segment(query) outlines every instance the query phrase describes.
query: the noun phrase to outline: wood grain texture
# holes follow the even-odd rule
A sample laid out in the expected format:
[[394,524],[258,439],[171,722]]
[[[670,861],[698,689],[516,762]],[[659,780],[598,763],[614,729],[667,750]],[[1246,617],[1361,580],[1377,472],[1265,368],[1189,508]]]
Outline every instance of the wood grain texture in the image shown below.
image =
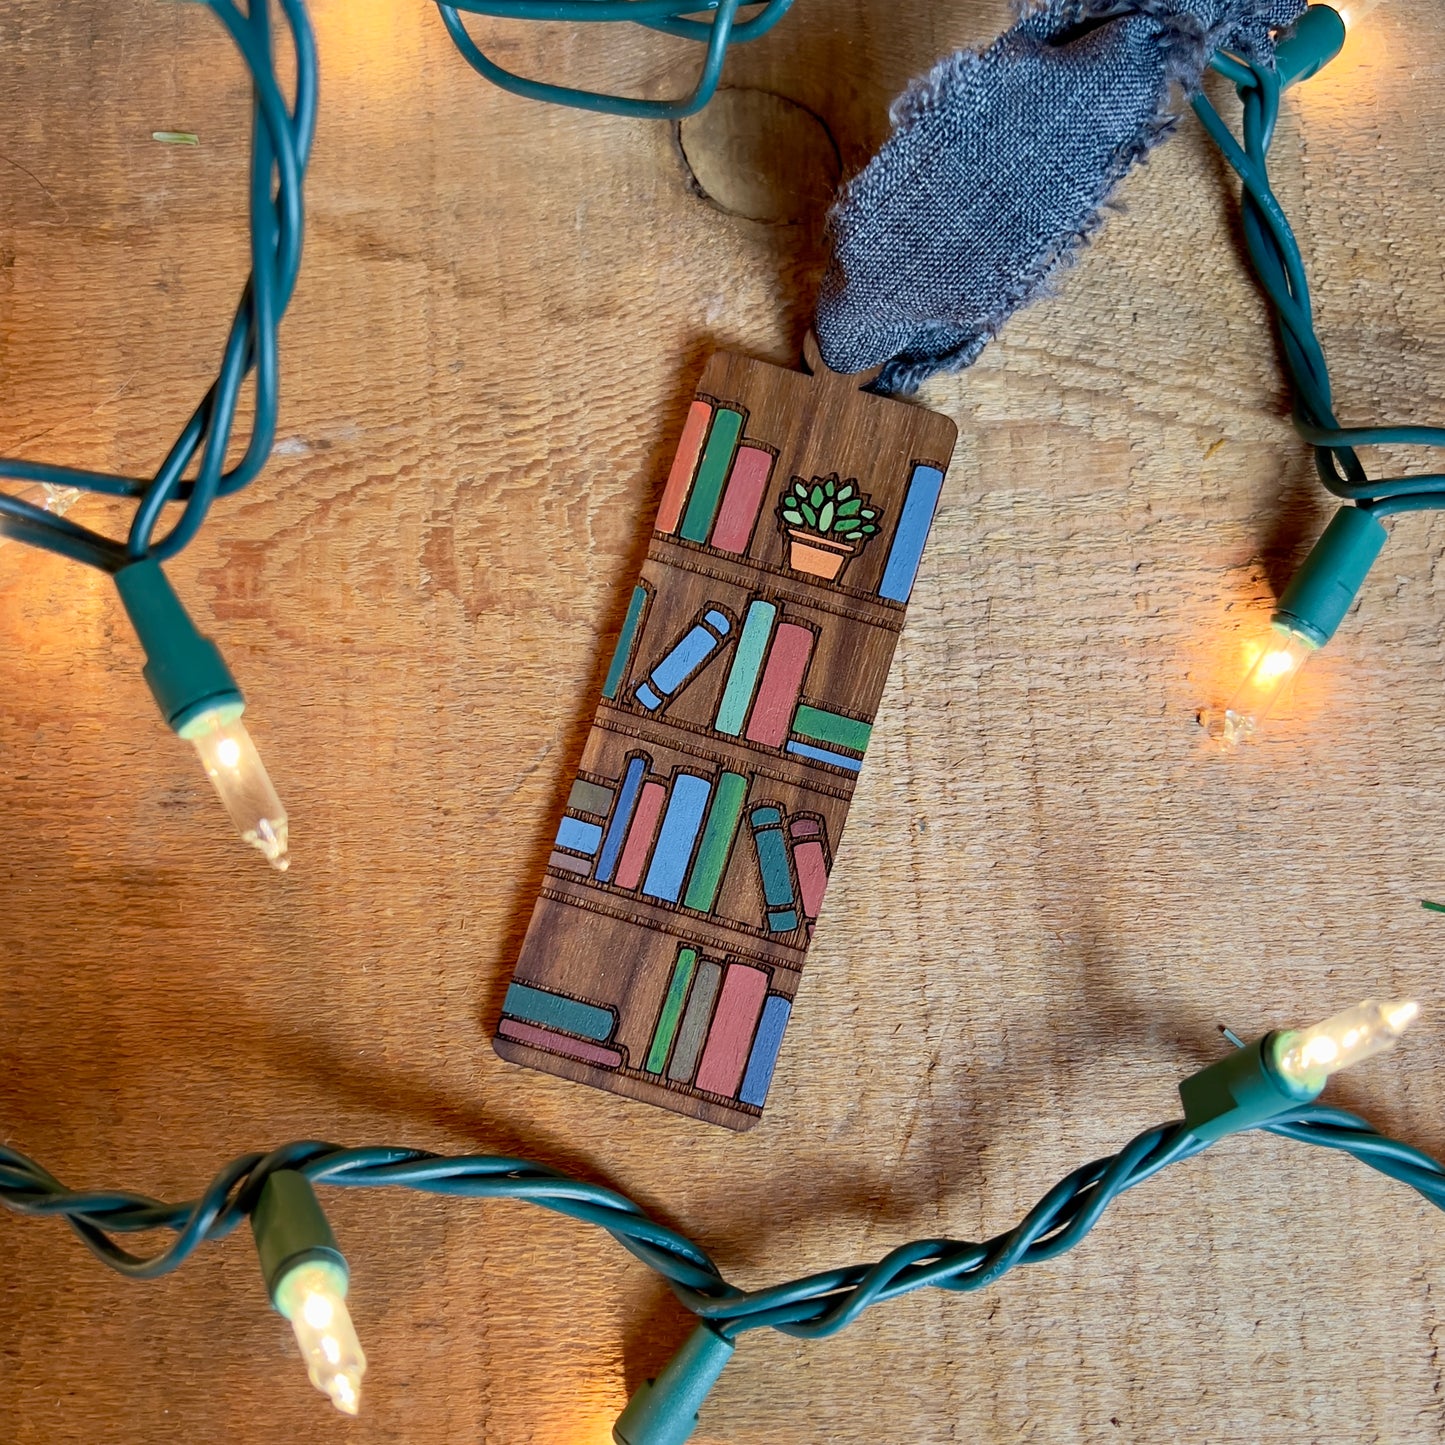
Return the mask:
[[[644,548],[635,520],[657,503],[702,360],[719,348],[792,363],[821,264],[819,217],[781,228],[725,215],[695,196],[667,128],[541,109],[490,91],[459,62],[430,7],[415,0],[323,0],[314,6],[325,76],[302,278],[283,332],[282,431],[258,485],[224,506],[172,576],[249,691],[254,732],[293,815],[295,866],[279,881],[229,836],[203,776],[157,721],[111,584],[60,562],[0,548],[0,750],[7,823],[0,887],[0,1131],[69,1182],[190,1196],[229,1155],[300,1136],[526,1154],[615,1183],[703,1241],[741,1284],[879,1255],[902,1238],[999,1230],[1072,1167],[1175,1112],[1178,1076],[1217,1055],[1219,1019],[1243,1031],[1316,1018],[1375,989],[1419,995],[1427,1018],[1397,1054],[1340,1083],[1334,1096],[1438,1154],[1444,1147],[1439,920],[1415,901],[1439,884],[1445,523],[1403,518],[1351,618],[1257,747],[1227,762],[1202,752],[1195,710],[1227,691],[1280,586],[1330,511],[1292,434],[1261,306],[1239,269],[1219,166],[1192,123],[1155,157],[1057,298],[1018,317],[972,372],[928,391],[962,432],[763,1125],[741,1138],[495,1060],[488,1044]],[[1440,1216],[1357,1166],[1260,1138],[1230,1142],[1131,1193],[1081,1249],[972,1298],[911,1297],[824,1344],[749,1338],[708,1402],[698,1442],[1436,1440],[1441,1432]],[[687,1320],[640,1265],[593,1232],[519,1208],[328,1193],[371,1369],[363,1419],[345,1423],[309,1387],[241,1235],[157,1285],[131,1285],[99,1268],[59,1226],[0,1218],[0,1435],[17,1442],[603,1442],[625,1396],[682,1341]],[[226,39],[202,9],[129,0],[13,1],[0,16],[0,447],[87,464],[153,466],[211,377],[245,266],[246,85]],[[1276,179],[1310,260],[1343,416],[1427,419],[1438,408],[1445,342],[1438,177],[1445,165],[1445,15],[1430,0],[1394,0],[1333,67],[1287,102]],[[1006,0],[805,0],[771,36],[729,59],[728,82],[786,95],[826,120],[851,171],[884,134],[887,101],[947,49],[997,32]],[[666,39],[498,28],[502,57],[528,73],[676,92],[697,55]],[[198,147],[156,145],[157,129],[194,131]]]

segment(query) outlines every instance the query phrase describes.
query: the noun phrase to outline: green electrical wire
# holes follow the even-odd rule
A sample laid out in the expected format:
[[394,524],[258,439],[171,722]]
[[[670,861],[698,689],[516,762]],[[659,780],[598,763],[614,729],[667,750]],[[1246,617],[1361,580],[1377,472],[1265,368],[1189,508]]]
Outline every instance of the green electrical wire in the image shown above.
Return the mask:
[[[296,1170],[317,1185],[362,1188],[394,1187],[461,1199],[523,1201],[602,1229],[667,1281],[683,1304],[725,1338],[766,1327],[797,1337],[820,1338],[842,1330],[868,1308],[927,1286],[963,1293],[985,1288],[1014,1267],[1052,1259],[1081,1243],[1113,1200],[1166,1167],[1196,1156],[1209,1146],[1179,1121],[1144,1131],[1115,1154],[1083,1165],[1056,1184],[1014,1228],[983,1242],[924,1239],[894,1249],[877,1261],[813,1274],[769,1288],[749,1292],[731,1285],[705,1250],[620,1193],[523,1159],[482,1155],[449,1157],[393,1147],[349,1148],[303,1140],[270,1152],[246,1154],[225,1165],[198,1199],[173,1205],[131,1191],[74,1192],[17,1150],[0,1145],[0,1206],[23,1216],[64,1219],[101,1262],[132,1279],[155,1279],[182,1265],[202,1244],[227,1237],[253,1210],[267,1177],[280,1170]],[[1445,1209],[1445,1167],[1422,1151],[1384,1136],[1355,1114],[1310,1103],[1276,1116],[1259,1127],[1280,1137],[1344,1152]],[[115,1237],[158,1229],[171,1230],[176,1239],[155,1255],[137,1257]]]
[[[704,108],[718,87],[728,45],[761,37],[771,30],[790,8],[794,0],[766,0],[756,14],[743,21],[736,20],[738,10],[752,7],[748,0],[702,0],[698,3],[681,3],[677,0],[457,0],[450,4],[438,3],[439,13],[454,43],[472,68],[497,86],[527,98],[588,110],[645,119],[679,119]],[[536,81],[510,72],[488,57],[470,34],[459,12],[495,18],[576,23],[631,23],[666,34],[701,42],[706,46],[702,70],[692,91],[675,101],[649,101]],[[709,22],[686,18],[703,12],[711,15]]]
[[[0,478],[130,498],[138,504],[126,539],[119,541],[0,491],[0,534],[112,573],[140,560],[167,561],[194,539],[215,500],[239,492],[261,472],[274,443],[278,402],[277,329],[293,294],[299,268],[304,218],[302,188],[316,122],[317,64],[315,40],[302,0],[278,0],[296,57],[295,100],[288,108],[277,76],[271,41],[271,0],[251,0],[245,13],[231,0],[202,0],[228,31],[251,75],[255,97],[250,193],[251,271],[230,329],[218,376],[152,477],[125,476],[17,458],[0,458]],[[463,0],[439,7],[445,24],[467,61],[495,84],[532,98],[627,115],[672,118],[700,109],[716,90],[728,44],[765,35],[787,12],[793,0],[768,0],[748,20],[735,20],[744,0],[706,0],[694,6],[674,0]],[[501,18],[580,22],[626,22],[707,44],[703,71],[691,95],[673,103],[633,100],[531,81],[503,69],[486,57],[465,29],[458,11]],[[244,454],[234,467],[224,469],[242,385],[255,373],[254,417]],[[175,503],[183,510],[168,532],[156,536],[165,508]],[[711,12],[710,22],[686,17]]]
[[1380,517],[1398,512],[1445,509],[1445,472],[1381,478],[1369,478],[1356,449],[1382,445],[1445,447],[1445,428],[1405,425],[1344,427],[1335,415],[1328,366],[1315,326],[1309,288],[1301,251],[1289,222],[1270,184],[1267,162],[1276,127],[1284,83],[1277,72],[1222,52],[1213,58],[1212,67],[1234,85],[1242,104],[1242,144],[1202,93],[1193,98],[1193,108],[1223,156],[1243,182],[1241,218],[1247,257],[1273,314],[1294,399],[1293,423],[1301,437],[1313,447],[1320,480],[1331,493]]
[[[315,42],[302,0],[279,0],[296,58],[295,100],[288,108],[277,76],[272,49],[270,0],[251,0],[245,14],[230,0],[204,0],[236,44],[252,79],[255,111],[250,176],[251,270],[230,328],[218,374],[153,477],[131,477],[12,458],[0,458],[0,478],[74,488],[135,500],[136,508],[127,538],[121,542],[0,492],[0,533],[111,573],[140,560],[166,561],[194,539],[215,499],[238,492],[260,474],[274,442],[278,403],[277,329],[293,293],[299,268],[304,220],[302,186],[316,119],[317,66]],[[242,385],[255,373],[254,417],[244,454],[234,467],[224,470]],[[156,536],[164,510],[177,503],[182,511],[168,531]],[[183,479],[194,462],[195,477]]]

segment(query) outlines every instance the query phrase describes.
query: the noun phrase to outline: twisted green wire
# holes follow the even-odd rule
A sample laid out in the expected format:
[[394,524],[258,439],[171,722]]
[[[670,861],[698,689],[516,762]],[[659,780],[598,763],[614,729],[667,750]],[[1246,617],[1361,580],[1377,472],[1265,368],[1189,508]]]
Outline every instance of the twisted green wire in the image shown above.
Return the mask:
[[[965,1293],[985,1288],[1016,1266],[1050,1260],[1081,1243],[1116,1198],[1170,1165],[1192,1158],[1208,1147],[1177,1121],[1142,1132],[1115,1154],[1082,1165],[1056,1184],[1015,1227],[983,1242],[925,1239],[902,1245],[876,1261],[818,1273],[751,1292],[731,1285],[705,1250],[616,1191],[523,1159],[481,1155],[451,1157],[393,1147],[349,1148],[302,1140],[266,1154],[246,1154],[225,1165],[198,1199],[173,1205],[130,1191],[74,1192],[15,1149],[0,1146],[0,1206],[23,1216],[64,1219],[93,1253],[109,1267],[133,1279],[154,1279],[181,1266],[203,1243],[223,1239],[248,1217],[269,1174],[296,1169],[318,1185],[360,1188],[404,1188],[452,1198],[523,1201],[602,1229],[667,1281],[684,1305],[726,1338],[764,1327],[797,1337],[822,1338],[848,1326],[866,1309],[925,1287]],[[1260,1127],[1284,1138],[1344,1152],[1445,1209],[1445,1166],[1417,1149],[1379,1134],[1367,1121],[1350,1113],[1312,1103],[1279,1116]],[[135,1255],[116,1237],[155,1229],[171,1230],[176,1238],[154,1255]]]
[[[645,119],[680,119],[703,108],[717,91],[728,45],[759,38],[773,28],[792,5],[793,0],[700,0],[696,4],[678,0],[455,0],[449,4],[437,2],[440,15],[454,43],[472,68],[497,86],[527,98],[588,110]],[[675,101],[651,101],[535,81],[505,69],[487,56],[468,31],[459,12],[496,18],[581,23],[633,23],[652,30],[704,43],[706,50],[702,69],[692,91]],[[735,19],[739,10],[761,2],[760,11],[742,22]],[[710,22],[686,18],[703,12],[712,15]]]
[[1315,327],[1309,288],[1300,248],[1269,180],[1267,162],[1279,114],[1282,86],[1276,72],[1223,53],[1212,60],[1213,68],[1234,84],[1242,105],[1241,144],[1202,92],[1192,100],[1194,110],[1225,159],[1243,182],[1241,217],[1247,257],[1274,316],[1294,400],[1293,422],[1300,436],[1313,447],[1319,476],[1328,491],[1377,515],[1445,508],[1445,472],[1370,479],[1356,449],[1381,445],[1445,447],[1445,428],[1405,425],[1344,427],[1335,416],[1328,367]]
[[[250,181],[251,270],[230,328],[218,375],[153,477],[132,477],[12,458],[0,458],[0,478],[75,488],[135,500],[137,507],[124,543],[0,492],[0,533],[111,573],[147,557],[160,562],[174,556],[195,537],[215,499],[238,492],[261,472],[274,442],[278,403],[277,328],[293,293],[299,269],[304,222],[302,184],[315,126],[317,77],[315,42],[302,0],[279,0],[296,56],[295,103],[287,107],[272,56],[270,0],[251,0],[245,14],[230,0],[205,0],[239,50],[252,78],[255,110]],[[255,373],[254,418],[244,455],[234,467],[224,470],[242,385]],[[176,502],[182,513],[167,533],[155,536],[164,510]],[[194,461],[197,474],[189,481],[182,477]]]

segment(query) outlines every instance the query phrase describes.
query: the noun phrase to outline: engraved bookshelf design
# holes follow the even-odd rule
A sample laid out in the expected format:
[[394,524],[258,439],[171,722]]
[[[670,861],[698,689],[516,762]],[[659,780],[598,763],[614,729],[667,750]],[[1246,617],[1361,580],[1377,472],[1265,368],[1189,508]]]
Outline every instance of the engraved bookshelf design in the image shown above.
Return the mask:
[[941,492],[956,428],[936,413],[862,392],[858,380],[829,373],[809,346],[810,375],[727,354],[712,357],[688,413],[661,499],[647,562],[632,591],[589,736],[556,833],[544,883],[503,1008],[494,1045],[501,1056],[737,1129],[755,1124],[764,1106],[887,673]]

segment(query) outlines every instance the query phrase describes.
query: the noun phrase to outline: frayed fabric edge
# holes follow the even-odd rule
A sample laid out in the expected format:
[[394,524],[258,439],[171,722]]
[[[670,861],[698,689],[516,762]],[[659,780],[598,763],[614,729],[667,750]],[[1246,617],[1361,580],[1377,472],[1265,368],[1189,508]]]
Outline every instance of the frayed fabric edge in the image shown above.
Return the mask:
[[[1247,0],[1239,0],[1217,24],[1209,25],[1196,15],[1181,13],[1167,0],[1015,0],[1020,19],[1044,16],[1061,25],[1140,13],[1163,22],[1160,39],[1164,63],[1154,117],[1129,144],[1122,146],[1104,172],[1081,223],[1074,231],[1056,237],[1034,259],[989,316],[956,349],[943,353],[903,352],[885,362],[871,389],[887,394],[910,395],[933,375],[967,369],[1015,312],[1047,295],[1059,273],[1072,267],[1107,218],[1111,197],[1126,174],[1176,129],[1179,117],[1170,104],[1177,87],[1189,95],[1198,90],[1211,54],[1255,24],[1264,42],[1262,60],[1273,63],[1268,34]],[[946,57],[910,85],[889,110],[894,132],[919,120],[941,105],[975,76],[990,51],[963,50]],[[829,230],[862,198],[870,166],[846,184],[829,216]],[[820,331],[820,342],[827,360],[828,342]],[[1259,50],[1258,45],[1241,45],[1240,49]]]
[[885,363],[871,389],[887,395],[912,395],[930,376],[967,370],[1016,312],[1049,295],[1058,276],[1072,267],[1105,223],[1111,210],[1110,197],[1126,174],[1175,131],[1179,117],[1166,111],[1130,144],[1121,149],[1101,177],[1100,186],[1082,223],[1072,232],[1057,237],[1037,257],[995,309],[960,347],[947,353],[919,356],[905,352]]

